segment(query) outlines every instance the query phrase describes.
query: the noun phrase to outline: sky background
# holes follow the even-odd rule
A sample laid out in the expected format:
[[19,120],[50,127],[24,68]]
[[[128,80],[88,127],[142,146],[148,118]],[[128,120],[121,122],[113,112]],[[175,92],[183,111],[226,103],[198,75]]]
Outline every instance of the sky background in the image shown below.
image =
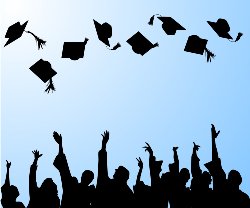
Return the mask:
[[[205,170],[203,164],[211,160],[211,143],[210,124],[214,123],[221,132],[217,141],[219,153],[226,172],[236,168],[243,176],[242,190],[250,195],[250,176],[249,172],[250,146],[250,103],[249,38],[250,28],[247,20],[250,20],[249,3],[245,0],[218,1],[178,0],[164,1],[132,0],[122,1],[108,0],[104,1],[98,0],[87,1],[77,0],[35,0],[1,0],[1,83],[1,184],[5,183],[6,159],[12,162],[10,173],[11,184],[16,185],[20,192],[19,200],[27,204],[29,199],[28,192],[28,180],[29,168],[33,161],[32,151],[37,149],[43,154],[38,163],[37,179],[39,187],[45,178],[50,177],[57,183],[61,198],[61,185],[59,173],[53,166],[53,161],[58,151],[57,145],[53,139],[53,130],[62,133],[64,149],[73,175],[80,179],[81,173],[87,169],[97,172],[97,154],[101,146],[103,130],[110,130],[110,140],[107,147],[108,157],[109,175],[112,176],[116,167],[121,164],[130,170],[129,187],[135,183],[138,168],[136,158],[140,156],[145,163],[142,178],[149,185],[148,156],[142,148],[147,141],[151,146],[157,158],[163,160],[163,172],[168,171],[168,164],[173,161],[172,146],[179,146],[180,166],[190,168],[193,141],[200,145],[199,155],[202,169]],[[28,69],[40,59],[49,61],[58,74],[53,78],[56,89],[54,93],[48,94],[44,92],[46,85]],[[31,31],[41,38],[47,41],[43,50],[38,50],[34,38],[26,33],[19,39],[6,47],[3,47],[7,40],[4,36],[9,26],[19,21],[22,24],[29,19],[26,29]],[[217,55],[211,63],[207,63],[205,56],[185,52],[184,48],[189,35],[196,35],[208,40],[207,48]],[[153,43],[158,42],[160,46],[151,50],[143,56],[134,53],[126,40],[139,31]],[[85,51],[85,57],[76,61],[61,58],[63,43],[84,41],[85,37],[89,38]],[[113,35],[110,40],[111,46],[119,42],[123,46],[115,51],[108,50],[103,43],[98,40],[94,25],[93,19],[101,23],[107,22],[112,25]],[[153,14],[172,17],[184,27],[186,31],[177,31],[176,36],[167,36],[161,28],[162,22],[155,20],[153,27],[147,24]],[[234,39],[240,31],[243,35],[239,42],[232,43],[225,39],[219,38],[206,21],[216,22],[218,18],[225,18],[231,27],[230,34]]]

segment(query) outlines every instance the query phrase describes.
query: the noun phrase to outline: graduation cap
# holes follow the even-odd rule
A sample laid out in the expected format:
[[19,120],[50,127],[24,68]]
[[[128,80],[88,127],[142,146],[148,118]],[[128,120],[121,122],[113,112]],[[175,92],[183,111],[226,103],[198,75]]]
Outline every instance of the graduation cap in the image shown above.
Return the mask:
[[[162,27],[166,34],[169,35],[175,35],[176,31],[179,30],[187,30],[183,27],[171,17],[166,17],[158,16],[160,17],[156,17],[163,22]],[[149,23],[147,24],[152,25],[153,25],[154,17],[159,14],[155,14],[157,15],[153,15],[150,19]]]
[[[109,23],[105,22],[106,23],[101,24],[94,20],[93,19],[94,23],[98,37],[99,40],[103,42],[106,46],[110,47],[109,38],[113,37],[112,36],[112,27]],[[115,50],[121,46],[120,43],[117,43],[114,47],[109,50]]]
[[87,38],[86,37],[84,42],[64,42],[62,54],[62,58],[70,58],[72,60],[77,60],[84,57],[85,45],[86,47],[87,42],[89,39]]
[[138,31],[137,33],[132,36],[132,37],[127,40],[127,44],[128,42],[132,47],[132,49],[135,53],[140,54],[143,56],[146,53],[151,49],[155,47],[157,47],[160,45],[157,43],[153,44]]
[[205,51],[205,55],[207,56],[207,62],[211,62],[211,58],[214,58],[215,56],[212,52],[207,49],[206,47],[208,40],[200,38],[200,37],[196,35],[193,35],[189,36],[185,47],[184,50],[184,51],[198,54],[203,55]]
[[49,93],[51,89],[52,92],[56,90],[55,89],[52,79],[52,77],[56,75],[58,73],[52,69],[51,64],[47,61],[43,61],[45,60],[41,59],[38,61],[33,65],[29,68],[32,72],[36,75],[45,83],[49,81],[49,82],[45,91],[45,92]]
[[239,32],[235,40],[233,41],[230,40],[234,39],[230,36],[229,31],[230,31],[230,27],[228,23],[225,19],[220,18],[215,22],[207,21],[208,23],[217,34],[219,37],[224,38],[225,38],[232,42],[236,42],[240,39],[243,34]]
[[21,22],[18,22],[14,24],[9,27],[6,33],[5,38],[9,38],[8,40],[4,46],[4,47],[13,42],[21,37],[23,33],[28,22],[27,20],[22,26],[20,23]]
[[19,21],[9,27],[6,33],[5,38],[9,38],[4,47],[18,39],[23,35],[23,31],[24,32],[31,34],[35,39],[38,45],[38,49],[43,48],[43,45],[47,42],[41,39],[33,33],[29,31],[25,31],[25,28],[28,22],[27,20],[22,26]]

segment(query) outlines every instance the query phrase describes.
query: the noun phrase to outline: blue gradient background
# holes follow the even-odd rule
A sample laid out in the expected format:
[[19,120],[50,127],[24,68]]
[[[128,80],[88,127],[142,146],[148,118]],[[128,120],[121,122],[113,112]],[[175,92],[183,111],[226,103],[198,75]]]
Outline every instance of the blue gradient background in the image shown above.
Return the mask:
[[[136,158],[140,156],[143,160],[145,165],[142,177],[145,182],[149,184],[148,155],[142,148],[145,141],[150,143],[158,159],[164,159],[163,171],[167,171],[168,163],[172,162],[172,147],[178,145],[179,149],[180,166],[190,168],[190,163],[193,141],[201,145],[199,153],[202,164],[211,161],[210,123],[214,123],[221,132],[217,142],[224,169],[228,172],[232,168],[240,171],[243,177],[242,190],[250,194],[249,156],[250,144],[249,140],[250,130],[249,43],[249,3],[245,0],[200,1],[196,0],[162,1],[129,0],[125,1],[101,0],[84,1],[76,0],[67,1],[29,0],[2,0],[1,43],[1,183],[4,182],[6,170],[5,165],[6,159],[12,162],[10,175],[12,184],[16,185],[20,192],[19,200],[28,203],[28,179],[29,167],[33,160],[32,150],[38,149],[43,155],[39,162],[37,177],[39,186],[46,177],[51,177],[58,185],[60,197],[61,191],[60,176],[52,164],[58,150],[52,136],[54,129],[62,134],[65,152],[73,175],[79,178],[83,170],[90,169],[97,173],[97,153],[101,146],[101,133],[106,129],[110,131],[110,140],[108,146],[108,155],[109,173],[112,177],[115,168],[121,164],[128,168],[132,174],[129,180],[130,187],[134,184],[138,168]],[[44,94],[45,84],[34,75],[28,68],[41,58],[48,61],[58,73],[54,78],[56,90],[53,94]],[[38,51],[33,38],[25,33],[21,39],[4,48],[6,40],[4,37],[8,27],[18,21],[22,23],[29,20],[26,28],[47,41],[45,49]],[[183,51],[188,36],[195,34],[208,40],[207,47],[217,55],[211,63],[206,63],[205,57]],[[135,54],[125,41],[139,30],[153,43],[158,42],[160,47],[153,49],[143,56]],[[123,46],[116,51],[109,51],[97,38],[93,20],[111,23],[113,30],[113,35],[110,41],[112,46],[119,41]],[[146,23],[154,13],[172,17],[186,28],[186,31],[178,31],[175,36],[167,36],[161,28],[161,21],[155,21],[153,28]],[[86,36],[90,39],[86,46],[84,59],[76,61],[61,58],[63,42],[83,41]],[[217,21],[218,18],[226,18],[231,28],[230,34],[235,38],[238,32],[245,34],[239,42],[232,43],[225,39],[219,38],[206,21]]]

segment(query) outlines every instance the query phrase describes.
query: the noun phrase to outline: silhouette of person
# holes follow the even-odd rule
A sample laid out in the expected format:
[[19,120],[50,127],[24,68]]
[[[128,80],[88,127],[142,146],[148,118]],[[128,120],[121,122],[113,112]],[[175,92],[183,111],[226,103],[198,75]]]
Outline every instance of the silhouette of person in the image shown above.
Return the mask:
[[134,206],[134,197],[132,191],[127,184],[129,177],[129,172],[124,166],[120,166],[116,169],[112,179],[109,178],[108,174],[107,155],[106,146],[109,140],[109,132],[105,131],[102,135],[103,139],[102,140],[102,147],[98,154],[98,170],[97,185],[96,187],[97,191],[97,195],[96,202],[95,206],[99,208],[101,207],[118,208],[116,207],[122,208],[126,208]]
[[191,194],[190,190],[186,185],[188,181],[190,178],[190,174],[188,169],[186,168],[182,168],[179,172],[179,159],[177,151],[178,147],[173,147],[174,157],[174,163],[169,165],[171,180],[170,190],[170,194],[169,198],[170,208],[187,208],[191,207]]
[[195,208],[201,208],[199,207],[208,208],[213,207],[214,200],[213,196],[213,192],[211,188],[209,187],[212,181],[211,176],[207,171],[202,172],[199,162],[201,160],[198,158],[197,151],[198,151],[200,146],[193,143],[194,144],[193,149],[193,151],[191,159],[191,172],[192,176],[191,185],[191,199],[192,207]]
[[155,155],[154,157],[153,151],[151,147],[147,142],[145,147],[145,149],[149,154],[149,163],[151,182],[151,188],[153,208],[154,207],[160,208],[167,207],[168,203],[168,196],[166,191],[164,185],[161,180],[160,174],[162,170],[161,166],[162,166],[163,160],[157,161]]
[[58,196],[57,186],[53,181],[51,178],[46,178],[41,185],[40,188],[37,186],[36,177],[37,165],[38,159],[43,155],[39,153],[40,152],[36,150],[31,152],[34,154],[34,159],[33,163],[30,168],[29,179],[29,191],[30,199],[29,203],[28,208],[45,208],[43,207],[50,208],[59,208],[60,206],[60,200]]
[[240,183],[241,185],[242,180],[241,176],[239,172],[235,170],[231,170],[228,175],[227,179],[226,174],[222,167],[221,160],[219,156],[216,143],[216,139],[221,131],[216,131],[215,127],[212,123],[211,125],[212,149],[212,161],[209,162],[205,164],[206,167],[209,171],[213,178],[213,189],[216,203],[215,207],[227,207],[231,208],[235,207],[240,208],[250,207],[250,204],[248,195],[243,192],[239,189]]
[[19,195],[19,192],[16,186],[12,185],[10,185],[9,170],[11,166],[11,162],[8,162],[6,159],[6,164],[7,170],[6,175],[5,182],[1,188],[2,197],[1,202],[3,208],[25,208],[25,207],[22,202],[17,202],[16,200]]
[[133,186],[135,201],[135,206],[136,208],[139,207],[149,208],[153,207],[152,200],[152,196],[151,187],[143,183],[145,182],[141,181],[141,176],[143,168],[143,163],[140,157],[139,158],[139,159],[136,158],[138,162],[139,171],[138,172],[136,180],[136,184]]
[[58,143],[59,147],[59,150],[58,154],[55,159],[53,164],[58,170],[60,174],[62,183],[63,193],[61,203],[61,208],[67,208],[76,207],[87,208],[91,207],[91,204],[93,200],[95,187],[93,185],[89,186],[89,184],[93,181],[94,177],[94,175],[92,171],[87,170],[83,172],[81,179],[81,183],[78,183],[78,182],[77,178],[72,176],[68,165],[67,159],[63,151],[62,138],[61,133],[60,135],[56,132],[54,130],[53,134],[54,140]]

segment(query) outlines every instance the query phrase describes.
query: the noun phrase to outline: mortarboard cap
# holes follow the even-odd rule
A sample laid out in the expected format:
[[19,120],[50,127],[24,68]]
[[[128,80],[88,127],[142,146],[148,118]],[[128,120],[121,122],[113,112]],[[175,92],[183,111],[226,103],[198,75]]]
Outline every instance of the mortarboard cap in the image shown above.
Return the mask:
[[84,42],[64,42],[62,54],[62,58],[70,58],[72,60],[77,60],[84,57],[85,45],[87,44],[88,38],[87,39],[86,37]]
[[5,38],[9,38],[8,40],[4,46],[4,47],[13,42],[21,37],[23,33],[28,22],[27,20],[22,26],[20,23],[21,22],[18,22],[14,24],[9,27],[6,33]]
[[104,43],[108,46],[110,46],[108,38],[109,39],[112,35],[112,29],[111,25],[106,22],[102,24],[98,23],[97,21],[93,20],[95,25],[96,30],[98,37],[98,39]]
[[225,19],[220,18],[215,22],[207,21],[208,23],[212,28],[218,35],[220,37],[228,39],[233,39],[228,32],[230,31],[230,27],[228,23]]
[[58,73],[52,69],[51,65],[48,61],[44,61],[43,59],[38,60],[35,64],[30,67],[30,70],[36,75],[45,83],[49,81],[49,83],[45,91],[49,93],[50,90],[55,91],[55,89],[52,81],[52,77],[56,75]]
[[43,45],[47,44],[45,43],[47,42],[43,40],[37,36],[32,32],[30,31],[25,31],[25,28],[28,22],[27,20],[23,25],[20,25],[20,22],[18,22],[9,27],[5,36],[5,38],[9,38],[9,39],[4,46],[4,47],[21,37],[24,31],[25,32],[31,34],[35,39],[37,43],[38,47],[38,49],[43,48]]
[[183,27],[177,22],[172,18],[170,17],[156,17],[163,22],[162,27],[166,34],[169,35],[175,35],[175,34],[177,30],[187,30]]
[[132,47],[132,49],[135,53],[140,54],[143,56],[146,53],[151,49],[155,47],[159,46],[158,43],[153,44],[138,31],[137,33],[132,36],[132,37],[127,40],[127,44],[128,42]]
[[189,35],[184,51],[198,54],[203,55],[204,51],[205,51],[206,45],[208,41],[209,40],[203,39],[202,40],[199,36],[195,35],[191,35],[190,37]]
[[207,62],[211,62],[211,58],[214,58],[215,56],[212,52],[207,49],[206,47],[208,40],[200,38],[200,37],[196,35],[192,35],[190,36],[189,36],[185,47],[184,50],[184,51],[198,54],[203,55],[204,51],[206,54],[205,54],[207,57]]
[[217,34],[220,37],[225,38],[232,42],[236,42],[240,39],[243,34],[244,33],[239,32],[235,40],[234,41],[230,40],[233,39],[228,32],[230,31],[230,27],[228,23],[225,19],[220,18],[215,22],[207,21],[208,23]]

